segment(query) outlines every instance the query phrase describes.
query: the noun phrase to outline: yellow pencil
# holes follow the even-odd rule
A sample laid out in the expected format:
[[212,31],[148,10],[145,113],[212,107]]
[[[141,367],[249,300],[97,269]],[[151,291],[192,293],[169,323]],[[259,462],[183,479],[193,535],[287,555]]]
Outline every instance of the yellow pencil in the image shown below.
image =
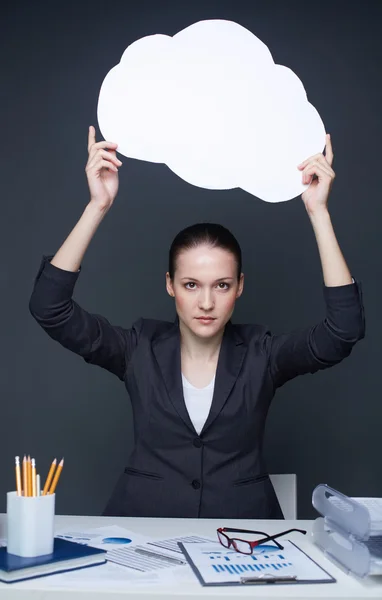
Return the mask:
[[48,492],[53,476],[56,466],[57,462],[56,457],[52,462],[46,481],[42,492],[42,495],[46,495],[47,491]]
[[31,473],[31,462],[30,455],[28,455],[27,462],[27,487],[28,492],[27,494],[29,498],[32,494],[32,490]]
[[64,458],[62,458],[62,459],[58,465],[55,475],[48,493],[51,494],[53,494],[54,493],[60,476],[63,466],[64,462]]
[[16,482],[16,486],[17,496],[21,496],[22,495],[21,478],[20,467],[20,463],[19,456],[15,456],[15,466]]
[[36,473],[35,460],[33,457],[31,460],[31,468],[32,488],[32,496],[35,497],[36,497]]
[[28,495],[27,480],[27,462],[26,455],[24,455],[22,466],[23,476],[23,491],[24,497]]

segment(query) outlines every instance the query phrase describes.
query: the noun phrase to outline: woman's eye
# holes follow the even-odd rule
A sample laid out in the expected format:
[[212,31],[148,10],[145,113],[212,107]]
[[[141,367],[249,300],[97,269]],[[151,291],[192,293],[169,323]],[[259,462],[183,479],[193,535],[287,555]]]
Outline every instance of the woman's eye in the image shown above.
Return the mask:
[[218,286],[227,286],[223,288],[219,288],[221,289],[227,289],[229,288],[229,284],[224,282],[222,282],[218,284],[220,285]]
[[185,287],[188,289],[194,289],[193,287],[191,288],[186,287],[190,285],[194,286],[197,285],[193,282],[187,282],[189,283],[185,284]]

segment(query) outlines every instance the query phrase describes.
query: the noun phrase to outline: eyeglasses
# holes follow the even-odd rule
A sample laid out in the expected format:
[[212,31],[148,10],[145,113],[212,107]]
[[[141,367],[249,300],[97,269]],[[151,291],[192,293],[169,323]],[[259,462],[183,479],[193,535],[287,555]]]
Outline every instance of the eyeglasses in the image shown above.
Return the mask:
[[[255,531],[243,529],[229,528],[217,528],[217,534],[219,541],[224,547],[229,548],[231,545],[237,552],[249,555],[253,553],[253,549],[258,546],[267,542],[273,541],[276,546],[283,551],[284,547],[275,540],[277,538],[292,532],[299,532],[303,534],[307,534],[307,530],[297,529],[293,528],[274,535],[268,535],[267,533],[260,531]],[[254,541],[249,541],[238,538],[231,538],[223,532],[232,532],[253,534],[263,536]]]

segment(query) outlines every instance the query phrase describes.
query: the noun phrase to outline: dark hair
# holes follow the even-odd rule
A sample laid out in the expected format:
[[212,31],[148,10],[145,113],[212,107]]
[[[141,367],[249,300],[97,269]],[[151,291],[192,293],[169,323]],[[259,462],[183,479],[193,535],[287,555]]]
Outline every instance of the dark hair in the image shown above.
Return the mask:
[[240,246],[233,234],[228,229],[221,225],[210,223],[197,223],[186,228],[179,232],[174,239],[171,245],[169,253],[169,274],[172,281],[174,277],[176,266],[176,260],[181,252],[194,248],[204,244],[214,247],[221,248],[230,252],[234,255],[237,263],[237,276],[239,281],[242,268],[242,255]]

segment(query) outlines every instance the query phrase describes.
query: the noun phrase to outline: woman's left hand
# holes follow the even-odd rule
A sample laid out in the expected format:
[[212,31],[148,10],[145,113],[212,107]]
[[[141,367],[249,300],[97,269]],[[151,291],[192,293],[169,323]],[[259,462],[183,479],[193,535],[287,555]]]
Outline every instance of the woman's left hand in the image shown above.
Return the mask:
[[322,210],[327,210],[328,198],[335,176],[335,174],[331,166],[333,162],[333,153],[330,135],[326,134],[325,156],[322,154],[315,155],[306,160],[297,167],[302,171],[302,183],[310,185],[302,195],[302,199],[308,214],[314,214]]

